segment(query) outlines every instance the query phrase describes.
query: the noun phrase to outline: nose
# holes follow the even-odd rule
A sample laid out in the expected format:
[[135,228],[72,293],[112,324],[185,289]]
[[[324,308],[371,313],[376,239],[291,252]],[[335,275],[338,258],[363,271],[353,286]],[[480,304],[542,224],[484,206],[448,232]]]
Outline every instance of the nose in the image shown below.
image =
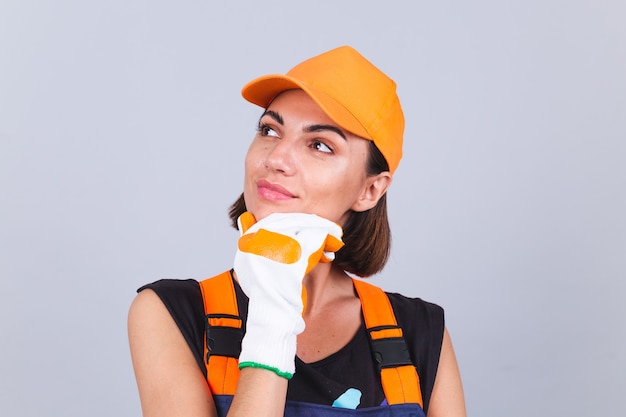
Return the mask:
[[275,142],[272,147],[266,155],[265,161],[265,165],[268,170],[279,172],[286,175],[292,175],[295,171],[297,165],[296,160],[296,141],[288,137],[284,137]]

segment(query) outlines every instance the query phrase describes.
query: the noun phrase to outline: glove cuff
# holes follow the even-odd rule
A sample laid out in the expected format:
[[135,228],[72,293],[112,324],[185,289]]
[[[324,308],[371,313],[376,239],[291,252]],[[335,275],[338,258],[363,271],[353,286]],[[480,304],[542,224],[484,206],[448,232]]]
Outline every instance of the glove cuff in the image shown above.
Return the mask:
[[287,372],[283,372],[276,368],[254,362],[240,362],[239,365],[239,369],[244,369],[242,368],[250,367],[268,370],[273,372],[279,376],[289,380],[293,377],[294,374],[292,373]]
[[247,326],[246,333],[242,341],[242,348],[239,360],[239,368],[250,367],[260,368],[272,371],[282,377],[289,379],[293,376],[295,369],[296,341],[297,337],[296,333],[277,333],[271,331],[271,326],[264,326],[265,328]]

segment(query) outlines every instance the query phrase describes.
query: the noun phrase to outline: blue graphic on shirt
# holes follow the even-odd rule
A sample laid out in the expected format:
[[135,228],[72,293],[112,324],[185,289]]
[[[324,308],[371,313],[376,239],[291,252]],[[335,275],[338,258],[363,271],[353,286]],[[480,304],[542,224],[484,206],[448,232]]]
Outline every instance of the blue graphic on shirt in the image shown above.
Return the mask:
[[356,409],[360,402],[362,394],[360,390],[354,388],[350,388],[341,395],[333,402],[332,407],[351,409]]

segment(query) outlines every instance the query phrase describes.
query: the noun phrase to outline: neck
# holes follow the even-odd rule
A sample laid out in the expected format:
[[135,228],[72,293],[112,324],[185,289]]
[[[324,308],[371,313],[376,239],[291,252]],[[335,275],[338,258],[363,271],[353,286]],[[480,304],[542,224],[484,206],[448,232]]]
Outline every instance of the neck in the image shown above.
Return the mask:
[[337,298],[355,296],[353,285],[350,277],[342,270],[333,267],[331,263],[320,263],[307,275],[304,277],[303,284],[306,291],[306,296],[305,315],[312,314],[321,309],[327,304],[337,299]]

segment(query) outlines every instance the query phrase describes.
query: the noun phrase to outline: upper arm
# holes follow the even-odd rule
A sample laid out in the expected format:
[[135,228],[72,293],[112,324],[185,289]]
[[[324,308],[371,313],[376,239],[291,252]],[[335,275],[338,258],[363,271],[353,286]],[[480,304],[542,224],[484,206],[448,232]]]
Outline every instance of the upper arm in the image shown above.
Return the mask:
[[428,417],[465,417],[466,413],[464,397],[460,373],[451,341],[447,329],[444,329],[444,333],[439,362],[437,372],[429,406]]
[[144,417],[177,416],[198,417],[217,416],[207,383],[181,333],[165,306],[153,290],[143,290],[135,299],[130,308],[128,319],[128,329],[130,349]]

